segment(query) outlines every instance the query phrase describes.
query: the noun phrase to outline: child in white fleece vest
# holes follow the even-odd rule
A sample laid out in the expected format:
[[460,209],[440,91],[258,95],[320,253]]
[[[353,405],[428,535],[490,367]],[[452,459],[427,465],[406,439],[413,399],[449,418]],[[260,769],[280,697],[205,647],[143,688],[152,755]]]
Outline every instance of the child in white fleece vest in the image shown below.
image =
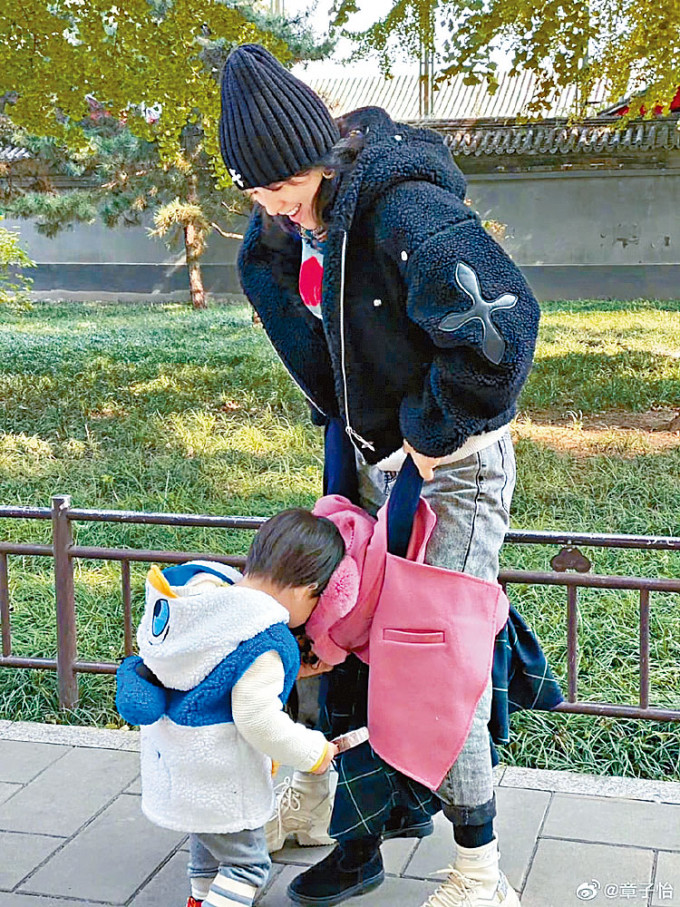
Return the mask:
[[247,558],[244,576],[220,563],[199,561],[161,570],[152,566],[146,582],[146,606],[137,634],[140,655],[125,659],[118,671],[117,707],[127,722],[141,726],[142,809],[150,820],[166,828],[189,832],[191,849],[189,868],[191,892],[187,907],[226,907],[231,904],[249,905],[265,883],[271,866],[263,827],[273,811],[272,760],[306,772],[326,772],[337,750],[322,734],[295,723],[282,711],[300,668],[299,647],[290,629],[305,623],[344,553],[344,543],[335,525],[302,509],[291,509],[271,518],[257,533]]

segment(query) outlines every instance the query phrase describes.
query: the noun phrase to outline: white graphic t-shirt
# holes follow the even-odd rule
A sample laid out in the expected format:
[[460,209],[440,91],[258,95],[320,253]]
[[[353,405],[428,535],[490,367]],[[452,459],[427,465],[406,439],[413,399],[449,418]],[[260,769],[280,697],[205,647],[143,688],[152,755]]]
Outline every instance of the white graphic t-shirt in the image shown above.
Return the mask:
[[323,242],[309,238],[303,233],[302,238],[302,253],[299,277],[299,290],[303,302],[310,312],[321,320],[321,310],[322,287],[324,264]]

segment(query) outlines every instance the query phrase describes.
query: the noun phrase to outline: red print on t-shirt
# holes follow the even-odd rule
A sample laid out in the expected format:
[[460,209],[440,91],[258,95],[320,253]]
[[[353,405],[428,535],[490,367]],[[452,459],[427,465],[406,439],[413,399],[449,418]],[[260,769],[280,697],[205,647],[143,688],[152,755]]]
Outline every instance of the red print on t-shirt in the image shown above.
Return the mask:
[[299,286],[300,294],[304,303],[311,308],[315,308],[321,305],[322,291],[323,267],[317,258],[312,255],[302,262],[299,275]]

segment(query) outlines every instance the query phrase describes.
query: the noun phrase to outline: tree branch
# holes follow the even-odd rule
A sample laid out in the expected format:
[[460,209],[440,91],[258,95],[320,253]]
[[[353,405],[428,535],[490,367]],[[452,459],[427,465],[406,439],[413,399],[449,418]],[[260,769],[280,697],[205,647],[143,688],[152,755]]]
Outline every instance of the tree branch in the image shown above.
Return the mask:
[[225,231],[217,224],[215,222],[211,222],[211,226],[224,238],[237,239],[243,239],[243,234]]

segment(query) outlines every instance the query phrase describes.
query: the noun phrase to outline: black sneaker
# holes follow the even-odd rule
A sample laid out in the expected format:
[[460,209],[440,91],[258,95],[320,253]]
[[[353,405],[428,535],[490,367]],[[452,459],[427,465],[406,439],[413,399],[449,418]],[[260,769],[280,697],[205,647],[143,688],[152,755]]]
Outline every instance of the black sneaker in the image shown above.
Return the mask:
[[423,838],[433,834],[434,830],[434,824],[432,818],[423,812],[413,812],[397,807],[390,814],[384,829],[382,839],[387,840],[398,837],[405,838]]
[[385,876],[378,840],[372,838],[346,842],[344,845],[337,845],[326,858],[299,875],[289,885],[287,891],[288,896],[293,902],[314,907],[331,907],[351,897],[368,892],[382,883]]

